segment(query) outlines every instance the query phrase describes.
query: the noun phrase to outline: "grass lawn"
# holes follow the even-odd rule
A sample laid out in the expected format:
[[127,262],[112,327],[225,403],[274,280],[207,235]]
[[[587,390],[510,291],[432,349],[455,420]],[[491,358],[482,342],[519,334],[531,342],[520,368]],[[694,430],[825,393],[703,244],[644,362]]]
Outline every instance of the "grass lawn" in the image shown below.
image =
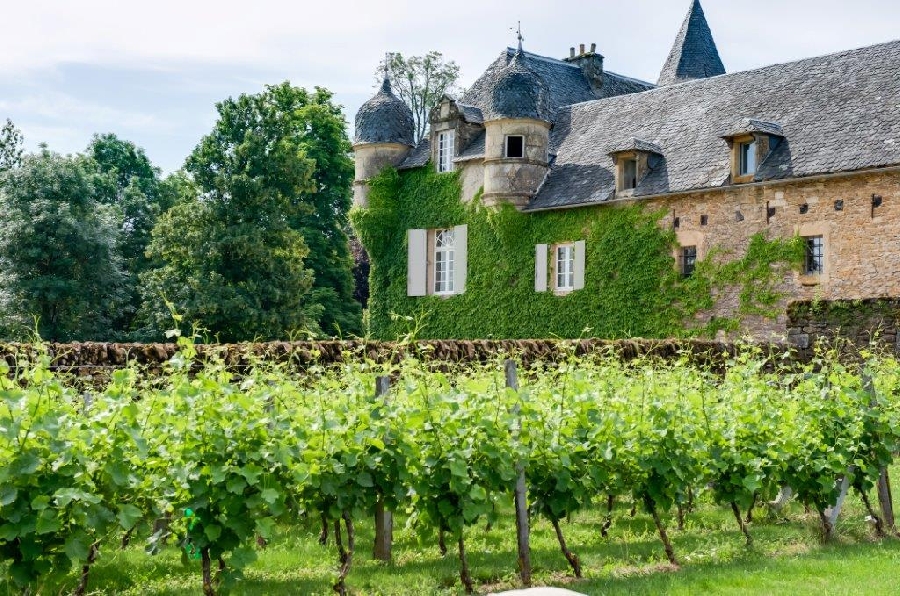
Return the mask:
[[[820,544],[816,516],[805,514],[802,506],[791,503],[782,519],[767,517],[765,510],[757,510],[758,519],[751,527],[756,545],[748,550],[730,512],[701,500],[697,511],[687,516],[684,531],[675,530],[675,519],[667,518],[681,567],[678,571],[669,567],[651,519],[645,514],[630,518],[626,502],[616,509],[608,539],[600,537],[602,518],[600,508],[576,516],[562,527],[569,545],[582,559],[585,579],[576,582],[559,550],[551,525],[541,520],[533,523],[532,550],[535,584],[561,586],[588,594],[816,594],[900,594],[900,582],[895,575],[900,561],[900,540],[874,540],[858,497],[849,497],[837,529],[839,538],[829,545]],[[443,559],[438,552],[436,536],[401,527],[395,528],[394,565],[385,565],[371,560],[372,524],[360,519],[357,524],[357,548],[348,582],[352,594],[429,595],[462,594],[454,549]],[[317,543],[318,528],[313,524],[285,527],[230,593],[252,595],[330,594],[337,568],[337,555],[332,541],[326,548]],[[173,546],[156,556],[145,555],[139,540],[125,551],[107,547],[91,575],[90,593],[133,595],[193,595],[201,593],[199,561],[183,567],[178,549]],[[515,533],[511,510],[489,532],[482,526],[470,530],[465,537],[470,566],[481,593],[517,587]],[[74,574],[69,584],[41,591],[48,594],[65,593],[75,583]]]

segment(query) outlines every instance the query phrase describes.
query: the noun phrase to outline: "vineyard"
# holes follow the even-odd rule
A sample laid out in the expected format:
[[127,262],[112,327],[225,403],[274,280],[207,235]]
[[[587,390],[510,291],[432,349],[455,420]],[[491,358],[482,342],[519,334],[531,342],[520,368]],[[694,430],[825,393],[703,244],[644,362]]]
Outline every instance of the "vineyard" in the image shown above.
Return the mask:
[[[643,356],[625,363],[613,351],[517,365],[511,360],[462,367],[424,361],[411,355],[395,363],[352,358],[330,366],[310,366],[301,376],[262,361],[237,373],[213,357],[197,371],[195,346],[184,340],[161,376],[143,374],[136,367],[115,371],[103,390],[86,391],[50,369],[50,357],[39,353],[0,374],[0,573],[10,593],[89,593],[92,570],[128,543],[146,544],[146,557],[161,557],[177,549],[185,565],[196,571],[196,589],[209,595],[234,589],[273,540],[300,528],[317,529],[322,557],[333,557],[335,592],[354,593],[353,556],[363,551],[385,561],[392,559],[392,528],[418,535],[424,548],[434,548],[457,561],[458,583],[443,588],[479,591],[478,571],[470,566],[472,529],[499,527],[513,534],[516,546],[507,563],[519,584],[531,582],[529,543],[532,524],[551,526],[560,559],[575,578],[586,573],[579,552],[584,533],[569,534],[569,520],[588,514],[597,520],[597,539],[616,542],[616,517],[648,516],[658,537],[658,551],[674,569],[683,562],[671,536],[689,523],[700,503],[730,515],[735,543],[754,549],[757,518],[790,514],[789,498],[816,518],[823,541],[835,540],[837,516],[847,495],[857,495],[870,519],[873,537],[894,533],[890,501],[871,496],[890,491],[886,473],[900,441],[900,363],[892,357],[867,353],[851,365],[825,352],[806,365],[749,346],[713,367],[687,357],[665,361]],[[437,577],[427,591],[442,589]]]

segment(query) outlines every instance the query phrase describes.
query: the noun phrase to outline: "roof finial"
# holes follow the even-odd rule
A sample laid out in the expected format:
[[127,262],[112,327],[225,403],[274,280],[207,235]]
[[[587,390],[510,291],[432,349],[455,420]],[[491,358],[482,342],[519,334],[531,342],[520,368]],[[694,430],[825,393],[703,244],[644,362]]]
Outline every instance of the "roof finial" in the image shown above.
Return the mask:
[[391,52],[386,52],[384,62],[384,77],[381,90],[386,93],[392,93],[389,74],[390,67]]
[[522,34],[521,25],[521,21],[518,21],[517,33],[518,45],[518,53],[522,53],[523,49],[523,44],[524,38]]

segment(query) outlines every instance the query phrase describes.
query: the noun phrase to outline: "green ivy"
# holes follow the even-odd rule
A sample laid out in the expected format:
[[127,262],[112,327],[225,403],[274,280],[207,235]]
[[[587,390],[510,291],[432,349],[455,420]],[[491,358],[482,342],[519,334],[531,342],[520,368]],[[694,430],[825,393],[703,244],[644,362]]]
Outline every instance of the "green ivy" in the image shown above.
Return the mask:
[[[458,173],[437,173],[426,167],[404,172],[388,169],[370,182],[369,208],[351,211],[352,222],[371,258],[369,317],[373,337],[387,339],[404,335],[415,319],[420,336],[431,338],[572,338],[587,335],[610,338],[635,337],[679,337],[714,334],[718,329],[735,330],[744,315],[776,316],[781,297],[776,287],[786,271],[802,262],[803,246],[800,238],[767,240],[761,233],[753,237],[745,257],[729,261],[724,251],[712,250],[687,280],[677,272],[672,255],[677,242],[673,231],[660,228],[662,212],[650,213],[640,205],[611,205],[522,214],[512,207],[484,208],[480,195],[466,205],[460,201],[461,187]],[[448,227],[468,224],[468,274],[465,293],[451,298],[406,296],[407,229]],[[564,296],[534,292],[534,245],[580,240],[587,240],[585,288]],[[732,318],[719,318],[699,326],[694,315],[715,305],[714,296],[730,287],[738,287],[741,306]]]

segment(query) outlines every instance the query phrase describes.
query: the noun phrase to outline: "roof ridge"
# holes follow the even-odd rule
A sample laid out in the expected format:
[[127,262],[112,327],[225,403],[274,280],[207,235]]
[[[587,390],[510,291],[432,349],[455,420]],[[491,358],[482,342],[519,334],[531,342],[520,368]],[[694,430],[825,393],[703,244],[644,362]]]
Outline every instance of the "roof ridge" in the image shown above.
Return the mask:
[[[677,87],[706,84],[710,81],[756,73],[769,69],[781,67],[790,66],[832,58],[849,56],[859,52],[895,45],[900,45],[900,38],[890,41],[838,51],[821,55],[808,57],[782,62],[777,62],[746,70],[732,72],[701,79],[693,79],[674,84],[654,87],[636,95],[642,95],[660,92]],[[581,105],[620,99],[624,96],[613,96],[609,97],[589,100],[561,106],[558,109],[563,109]]]

